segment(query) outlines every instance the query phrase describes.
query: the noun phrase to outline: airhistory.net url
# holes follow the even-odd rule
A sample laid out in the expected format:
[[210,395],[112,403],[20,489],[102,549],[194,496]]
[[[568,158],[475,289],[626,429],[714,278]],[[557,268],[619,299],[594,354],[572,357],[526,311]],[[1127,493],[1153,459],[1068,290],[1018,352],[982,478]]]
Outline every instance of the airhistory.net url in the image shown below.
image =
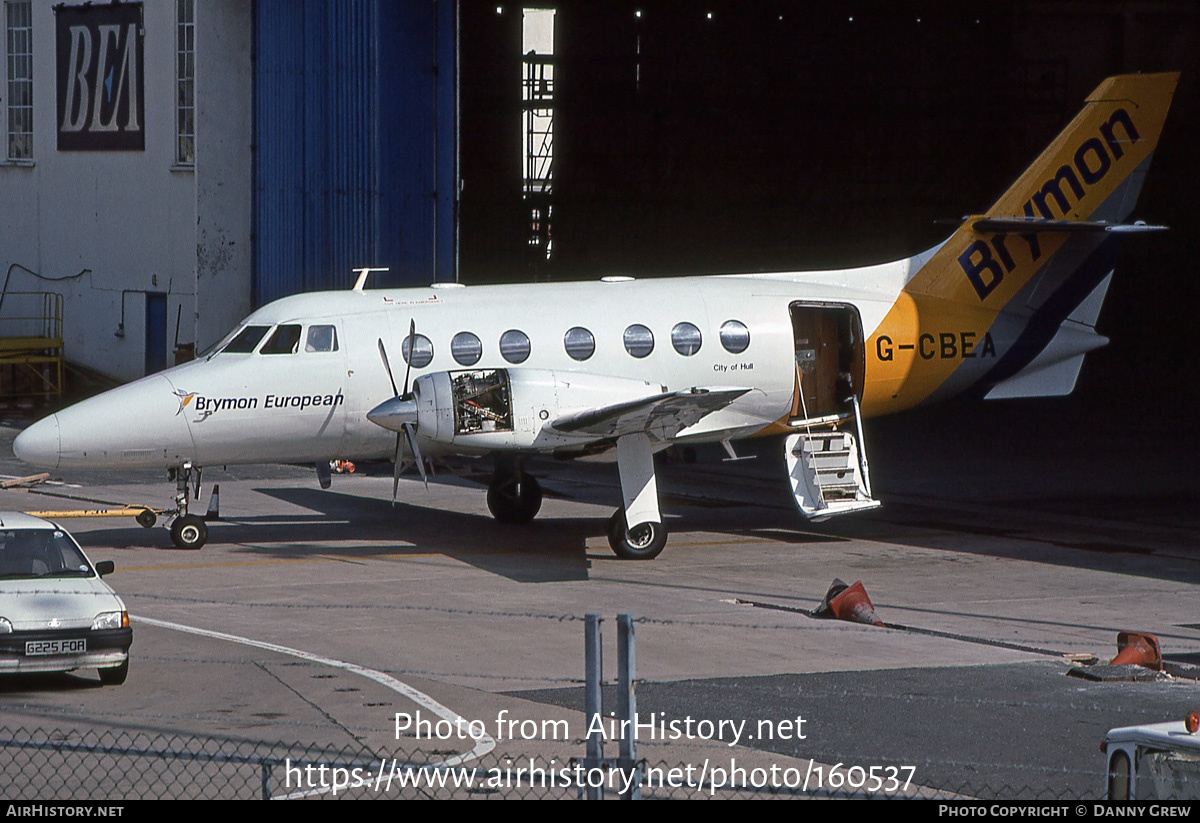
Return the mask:
[[[523,762],[506,759],[506,765],[487,768],[416,766],[396,760],[380,759],[378,767],[299,764],[286,760],[285,787],[289,797],[301,797],[319,793],[338,793],[359,789],[380,793],[410,789],[485,791],[523,789],[606,789],[624,794],[632,788],[638,771],[589,766],[577,761],[561,763],[554,758],[543,763],[533,756]],[[644,766],[641,785],[688,789],[712,795],[727,789],[760,789],[800,791],[845,790],[888,793],[907,790],[915,772],[915,766],[862,767],[822,766],[810,761],[807,768],[772,766],[747,768],[731,758],[727,766],[714,764],[706,758],[702,765]]]

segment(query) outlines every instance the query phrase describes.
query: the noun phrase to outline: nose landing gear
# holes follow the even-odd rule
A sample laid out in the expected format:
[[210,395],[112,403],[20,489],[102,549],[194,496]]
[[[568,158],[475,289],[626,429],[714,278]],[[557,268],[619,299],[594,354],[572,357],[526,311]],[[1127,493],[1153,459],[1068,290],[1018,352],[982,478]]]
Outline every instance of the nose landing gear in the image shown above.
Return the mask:
[[185,550],[198,550],[206,544],[208,537],[208,530],[204,518],[187,512],[190,498],[199,496],[202,467],[193,467],[191,463],[186,463],[173,471],[177,486],[175,498],[177,516],[170,522],[170,532],[172,541],[177,548]]

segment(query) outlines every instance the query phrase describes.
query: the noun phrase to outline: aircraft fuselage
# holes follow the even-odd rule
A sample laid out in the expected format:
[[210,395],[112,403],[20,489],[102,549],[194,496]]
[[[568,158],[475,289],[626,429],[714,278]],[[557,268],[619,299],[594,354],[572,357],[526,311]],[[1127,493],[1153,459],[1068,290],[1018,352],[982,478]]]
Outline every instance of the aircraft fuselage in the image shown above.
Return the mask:
[[[849,272],[703,277],[552,284],[347,291],[298,295],[281,299],[253,313],[240,325],[267,327],[255,350],[239,354],[225,351],[154,374],[57,413],[23,434],[22,457],[49,467],[221,465],[263,462],[308,462],[339,457],[384,458],[393,455],[394,434],[368,421],[365,413],[394,395],[377,346],[382,339],[398,382],[406,370],[404,351],[411,322],[432,349],[432,359],[420,365],[429,349],[418,342],[410,379],[439,372],[498,369],[623,378],[674,391],[695,387],[745,387],[752,390],[680,434],[679,441],[712,441],[751,435],[790,415],[795,394],[796,352],[788,306],[797,302],[853,307],[869,334],[890,308],[909,268],[905,262]],[[297,324],[305,336],[314,325],[335,328],[336,350],[308,351],[301,341],[293,351],[265,354],[273,328]],[[476,361],[469,349],[456,360],[451,341],[464,332],[478,340]],[[456,442],[454,452],[491,451],[468,440]],[[572,409],[572,400],[560,394],[554,416]],[[872,357],[868,358],[865,405],[871,399]]]

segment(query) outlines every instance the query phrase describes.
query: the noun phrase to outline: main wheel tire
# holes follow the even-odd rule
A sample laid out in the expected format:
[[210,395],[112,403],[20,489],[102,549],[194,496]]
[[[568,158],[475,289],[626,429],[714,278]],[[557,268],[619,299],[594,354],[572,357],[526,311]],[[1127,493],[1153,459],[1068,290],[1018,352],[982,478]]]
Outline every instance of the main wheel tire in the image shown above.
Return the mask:
[[171,537],[174,544],[178,549],[193,550],[198,550],[206,544],[208,537],[208,530],[205,521],[197,515],[184,515],[176,519],[171,526]]
[[135,519],[138,524],[145,528],[151,528],[157,523],[157,516],[154,511],[147,509],[143,509],[136,515]]
[[538,482],[532,475],[523,472],[518,475],[505,475],[494,478],[488,487],[487,502],[489,510],[498,522],[512,524],[526,524],[533,520],[540,509],[542,501],[542,491]]
[[110,686],[121,685],[125,683],[129,672],[129,662],[128,657],[123,663],[116,667],[102,668],[98,670],[100,680],[103,685]]
[[638,525],[632,530],[628,529],[624,510],[618,509],[611,517],[608,524],[608,539],[611,547],[617,556],[631,560],[649,560],[661,553],[667,542],[668,530],[664,523],[646,523]]

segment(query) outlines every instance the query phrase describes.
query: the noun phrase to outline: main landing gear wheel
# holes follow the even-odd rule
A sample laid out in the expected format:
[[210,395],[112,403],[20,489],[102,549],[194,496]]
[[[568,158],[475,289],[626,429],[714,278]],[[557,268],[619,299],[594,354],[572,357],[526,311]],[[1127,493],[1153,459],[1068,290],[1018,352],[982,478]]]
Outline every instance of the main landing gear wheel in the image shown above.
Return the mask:
[[664,523],[644,523],[628,530],[624,509],[618,509],[611,517],[608,524],[608,540],[613,551],[621,558],[632,560],[649,560],[659,555],[667,543],[668,531]]
[[516,475],[499,475],[494,478],[488,487],[487,504],[490,512],[498,522],[513,524],[529,524],[539,511],[542,501],[542,492],[539,484],[533,476],[523,472]]
[[206,523],[201,517],[194,515],[184,515],[177,518],[171,525],[171,538],[177,549],[198,550],[204,546],[208,538],[208,531]]

